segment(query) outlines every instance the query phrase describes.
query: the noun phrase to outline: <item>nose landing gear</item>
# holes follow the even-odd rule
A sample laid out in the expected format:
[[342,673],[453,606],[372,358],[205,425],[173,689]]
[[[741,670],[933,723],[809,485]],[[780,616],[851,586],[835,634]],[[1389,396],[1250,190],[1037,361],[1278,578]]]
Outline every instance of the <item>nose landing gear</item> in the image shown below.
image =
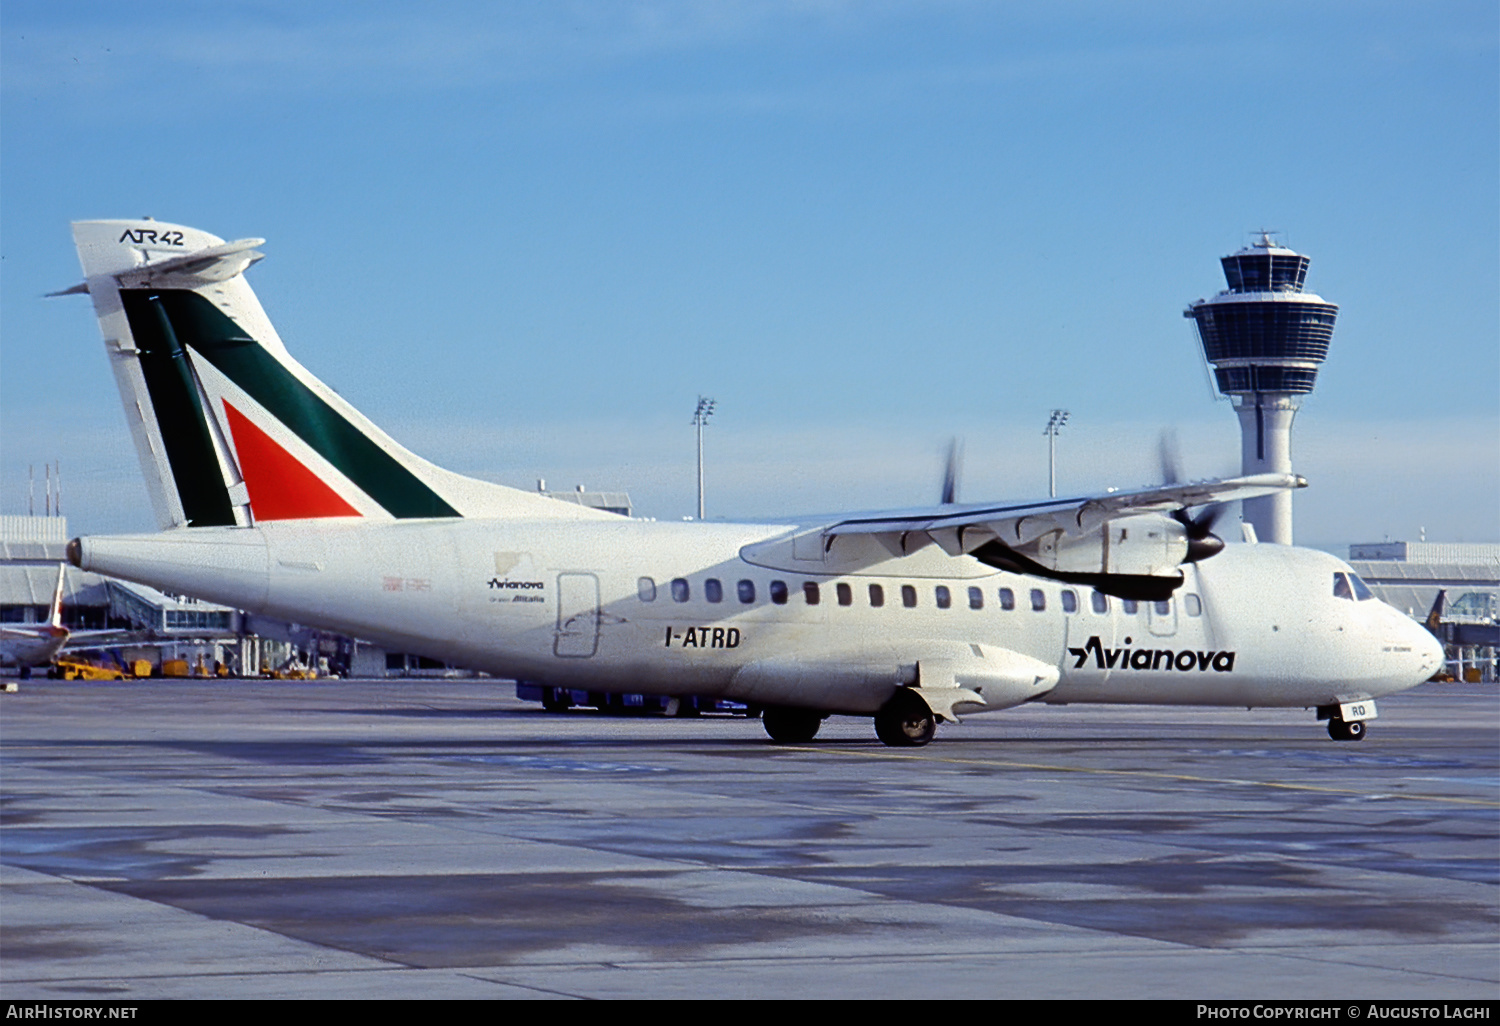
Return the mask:
[[1340,718],[1333,717],[1328,720],[1328,734],[1334,741],[1362,741],[1366,734],[1366,726],[1364,722],[1358,720],[1346,721]]
[[1364,699],[1337,705],[1319,706],[1317,710],[1318,719],[1328,721],[1327,729],[1330,737],[1336,741],[1356,741],[1363,740],[1367,730],[1365,720],[1376,717],[1374,700]]

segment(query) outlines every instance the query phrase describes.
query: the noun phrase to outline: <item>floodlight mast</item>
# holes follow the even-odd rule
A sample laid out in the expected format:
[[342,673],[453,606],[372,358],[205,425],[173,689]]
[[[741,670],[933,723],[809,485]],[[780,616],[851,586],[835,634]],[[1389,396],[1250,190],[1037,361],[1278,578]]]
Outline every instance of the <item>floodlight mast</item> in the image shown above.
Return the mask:
[[1070,415],[1068,410],[1054,409],[1050,411],[1049,421],[1043,433],[1049,438],[1049,496],[1056,498],[1056,438],[1058,433],[1067,422]]
[[703,428],[714,411],[716,403],[715,399],[699,395],[692,423],[696,426],[697,446],[697,518],[701,521],[705,517],[704,485]]

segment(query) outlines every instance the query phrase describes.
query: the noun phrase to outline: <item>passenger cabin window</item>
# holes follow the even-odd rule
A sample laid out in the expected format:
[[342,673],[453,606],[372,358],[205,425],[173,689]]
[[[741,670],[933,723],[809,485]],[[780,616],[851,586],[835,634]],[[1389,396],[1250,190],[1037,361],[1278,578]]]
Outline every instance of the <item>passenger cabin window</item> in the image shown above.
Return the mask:
[[754,603],[756,595],[756,589],[753,581],[746,579],[741,579],[737,585],[737,592],[739,601],[743,604],[750,604]]
[[1001,608],[1007,611],[1014,610],[1016,605],[1014,593],[1011,588],[1001,587],[998,594]]
[[1168,599],[1163,601],[1158,601],[1154,603],[1154,610],[1157,615],[1162,616],[1168,616],[1171,612],[1171,604]]
[[689,583],[686,579],[680,578],[672,579],[671,586],[671,591],[672,597],[675,602],[682,603],[689,601],[690,595],[690,588]]
[[1137,615],[1139,605],[1137,600],[1126,599],[1122,601],[1122,610],[1125,615]]
[[1094,613],[1103,615],[1107,614],[1109,607],[1108,602],[1108,598],[1104,593],[1097,591],[1093,591],[1091,595],[1091,607]]
[[951,607],[951,594],[950,590],[947,586],[939,585],[935,587],[936,606],[941,609],[947,609]]
[[1046,598],[1044,592],[1040,589],[1031,589],[1030,594],[1031,608],[1035,611],[1044,611],[1046,607]]
[[883,587],[878,584],[870,584],[868,589],[869,597],[869,601],[872,608],[879,608],[884,606],[884,594]]
[[814,582],[804,582],[803,586],[803,590],[806,603],[810,606],[814,606],[820,604],[820,592],[819,585]]
[[656,584],[653,578],[649,577],[640,577],[638,580],[638,596],[641,601],[646,602],[651,602],[655,600],[657,592]]
[[781,605],[785,605],[788,600],[788,590],[785,581],[773,580],[770,584],[769,590],[771,599],[774,604]]
[[1076,613],[1078,608],[1077,593],[1071,590],[1064,590],[1061,594],[1061,601],[1064,612],[1069,614]]
[[723,590],[721,582],[718,579],[710,578],[704,581],[704,595],[708,602],[713,603],[718,603],[722,602],[723,596]]
[[968,588],[968,594],[969,608],[975,610],[979,610],[983,608],[984,604],[983,592],[981,588],[972,586]]
[[837,601],[840,606],[848,606],[852,605],[852,589],[850,585],[844,582],[836,583],[836,593]]
[[903,606],[907,608],[915,608],[917,604],[917,595],[915,587],[910,585],[903,585],[901,588]]
[[1193,593],[1186,593],[1183,598],[1184,609],[1189,617],[1197,617],[1201,615],[1202,611],[1202,604],[1199,596]]

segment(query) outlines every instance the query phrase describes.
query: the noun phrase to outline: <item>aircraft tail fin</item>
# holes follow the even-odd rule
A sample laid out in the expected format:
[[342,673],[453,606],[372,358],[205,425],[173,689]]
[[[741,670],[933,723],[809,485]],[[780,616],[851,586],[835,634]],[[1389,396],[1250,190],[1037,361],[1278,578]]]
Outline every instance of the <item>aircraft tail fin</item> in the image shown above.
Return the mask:
[[242,273],[261,258],[261,238],[227,242],[205,232],[147,219],[74,222],[73,232],[86,282],[61,294],[85,291],[92,297],[160,526],[246,526],[265,521],[338,517],[397,519],[490,516],[593,518],[613,515],[448,472],[406,450],[290,356]]
[[1442,618],[1445,606],[1446,590],[1441,588],[1437,593],[1433,604],[1425,620],[1425,624],[1428,630],[1436,636],[1441,636]]
[[59,563],[58,576],[49,612],[48,625],[53,631],[62,630],[62,609],[66,569],[66,564]]

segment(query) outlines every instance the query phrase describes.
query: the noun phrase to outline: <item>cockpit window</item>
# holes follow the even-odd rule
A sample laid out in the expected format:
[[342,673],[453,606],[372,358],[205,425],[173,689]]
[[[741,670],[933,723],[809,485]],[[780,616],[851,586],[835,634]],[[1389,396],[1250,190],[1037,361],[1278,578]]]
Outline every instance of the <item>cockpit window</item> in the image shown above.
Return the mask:
[[1334,576],[1333,593],[1335,597],[1353,601],[1353,595],[1347,574],[1336,572]]
[[1352,584],[1355,596],[1357,600],[1362,601],[1370,600],[1375,597],[1368,587],[1357,574],[1350,573],[1349,577]]

